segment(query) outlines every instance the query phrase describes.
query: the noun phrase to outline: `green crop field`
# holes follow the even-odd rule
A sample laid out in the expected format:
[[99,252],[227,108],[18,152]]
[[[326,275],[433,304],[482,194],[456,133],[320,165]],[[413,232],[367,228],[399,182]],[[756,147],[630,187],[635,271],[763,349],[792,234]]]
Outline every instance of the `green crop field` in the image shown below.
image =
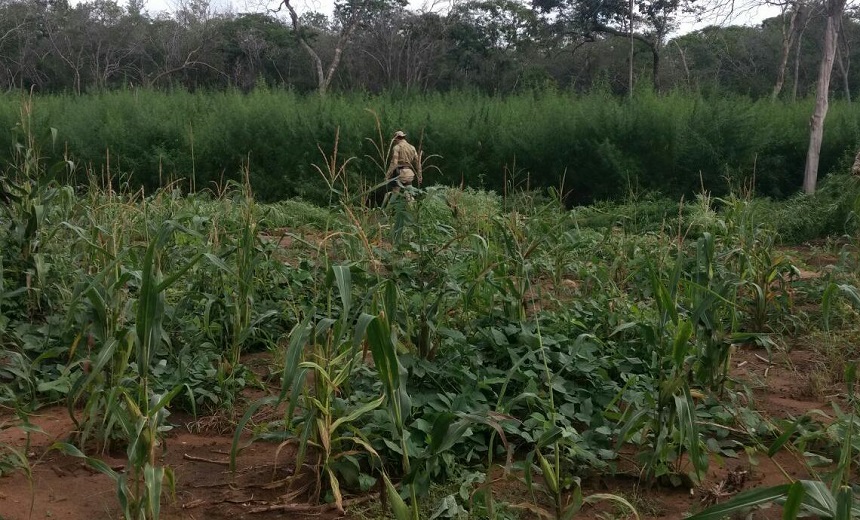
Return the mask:
[[[560,94],[502,100],[461,95],[397,104],[379,118],[386,137],[397,121],[426,130],[425,149],[446,159],[428,158],[427,187],[369,206],[365,181],[353,175],[360,164],[372,182],[387,152],[370,109],[381,102],[373,97],[311,102],[288,94],[200,95],[121,92],[94,98],[51,97],[22,105],[4,97],[2,128],[13,128],[0,190],[0,518],[48,517],[129,518],[289,518],[301,514],[395,519],[474,518],[723,518],[767,504],[754,518],[793,518],[803,511],[824,519],[857,517],[860,443],[857,361],[860,356],[860,178],[833,173],[815,196],[761,199],[745,184],[659,196],[630,183],[614,194],[615,201],[572,207],[553,176],[529,186],[510,175],[488,187],[445,187],[472,170],[500,176],[507,161],[548,171],[581,124],[556,137],[541,131],[560,109],[582,114],[570,119],[616,136],[629,116],[660,129],[746,115],[678,97],[648,99],[631,112],[622,102],[591,97],[568,105]],[[727,167],[703,151],[671,156],[687,173],[706,166],[715,180]],[[737,101],[748,110],[771,114],[769,133],[802,110]],[[85,493],[59,502],[54,495],[77,485],[101,486],[100,504],[84,510]],[[303,194],[300,179],[278,187],[276,170],[312,177],[314,204],[285,196]],[[597,159],[640,165],[611,142],[596,136]],[[703,137],[677,130],[669,141],[691,151]],[[488,149],[471,155],[474,145],[464,127],[488,136]],[[529,129],[509,126],[527,110],[540,110]],[[832,115],[836,129],[857,109],[836,106]],[[193,128],[177,115],[184,110],[208,114]],[[165,177],[134,184],[124,175],[159,172]],[[525,157],[513,153],[515,136],[532,142]],[[752,170],[753,144],[734,166]],[[97,106],[105,106],[100,123],[89,129]],[[134,97],[141,107],[109,109]],[[200,438],[215,451],[192,452]],[[193,174],[203,190],[187,192]],[[269,148],[249,154],[251,140]],[[118,163],[96,166],[109,153]]]

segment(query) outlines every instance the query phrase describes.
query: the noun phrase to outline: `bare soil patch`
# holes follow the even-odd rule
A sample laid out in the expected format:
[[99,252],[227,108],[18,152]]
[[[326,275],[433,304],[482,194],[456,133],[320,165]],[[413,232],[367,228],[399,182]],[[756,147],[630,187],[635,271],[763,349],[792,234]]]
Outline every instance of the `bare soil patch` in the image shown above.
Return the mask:
[[[284,480],[294,472],[294,450],[288,446],[279,452],[277,443],[257,442],[243,450],[237,460],[237,470],[233,475],[227,466],[232,437],[227,428],[218,428],[215,419],[196,420],[186,416],[171,417],[177,425],[167,436],[161,463],[174,468],[177,484],[175,501],[165,498],[162,517],[169,520],[306,518],[336,518],[337,512],[325,507],[308,508],[301,500],[286,504]],[[34,488],[22,473],[0,478],[0,516],[9,520],[60,518],[72,520],[114,519],[121,516],[115,495],[115,484],[107,477],[91,470],[80,460],[48,449],[54,442],[66,440],[75,428],[64,407],[52,407],[39,411],[31,420],[46,433],[31,435],[30,454]],[[666,520],[676,519],[745,489],[775,485],[786,482],[784,471],[793,478],[807,478],[805,466],[790,453],[781,450],[772,460],[761,454],[751,462],[747,457],[714,459],[705,481],[695,489],[642,486],[635,477],[594,477],[583,482],[585,493],[614,493],[622,495],[636,505],[642,518]],[[808,395],[805,369],[811,366],[811,352],[800,350],[777,354],[770,360],[764,350],[741,347],[732,358],[732,376],[753,388],[756,408],[765,416],[775,419],[801,415],[811,409],[829,409],[827,402]],[[493,487],[496,498],[513,504],[530,500],[526,488],[516,479],[498,480]],[[0,442],[23,448],[27,437],[17,427],[0,432]],[[602,505],[583,512],[583,519],[604,513],[623,516],[622,512],[610,505]],[[780,507],[774,506],[756,513],[756,519],[780,518]],[[120,454],[101,456],[113,469],[122,469],[124,462]],[[265,358],[256,355],[250,365],[259,365]]]

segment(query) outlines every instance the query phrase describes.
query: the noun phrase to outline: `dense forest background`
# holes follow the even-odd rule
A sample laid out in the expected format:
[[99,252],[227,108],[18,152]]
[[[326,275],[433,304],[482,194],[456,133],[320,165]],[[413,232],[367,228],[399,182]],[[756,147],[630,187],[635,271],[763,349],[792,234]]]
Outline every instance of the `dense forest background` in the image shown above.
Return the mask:
[[[55,160],[74,159],[76,182],[107,174],[149,189],[182,177],[189,187],[210,187],[238,177],[247,166],[260,198],[272,200],[295,196],[324,201],[328,190],[315,168],[337,146],[342,157],[352,157],[348,172],[372,184],[382,179],[379,153],[393,129],[405,128],[437,165],[430,181],[503,190],[510,185],[559,187],[571,202],[589,202],[650,189],[671,196],[691,194],[704,187],[717,193],[739,186],[754,187],[759,194],[781,199],[801,188],[829,4],[798,0],[781,3],[782,14],[754,26],[714,26],[678,36],[679,17],[701,15],[714,6],[690,0],[532,0],[482,0],[457,3],[446,12],[416,12],[393,0],[346,0],[336,3],[333,16],[296,11],[290,1],[282,1],[277,11],[262,8],[248,13],[216,12],[206,0],[188,0],[172,13],[148,14],[140,1],[98,0],[71,5],[67,0],[0,0],[0,125],[7,130],[22,122],[21,93],[36,93],[25,124]],[[860,80],[860,13],[848,7],[838,15],[840,27],[830,88],[832,103],[820,155],[822,174],[849,168],[859,137],[860,110],[851,102]],[[0,134],[0,147],[11,150],[22,134],[18,131]]]
[[[475,0],[457,4],[447,12],[416,12],[384,0],[353,0],[339,5],[332,17],[312,12],[298,13],[295,25],[283,10],[242,13],[215,12],[205,0],[189,0],[173,13],[147,14],[139,0],[122,4],[112,0],[95,0],[72,5],[66,0],[0,0],[0,85],[7,90],[83,93],[123,87],[210,89],[236,88],[246,91],[262,85],[288,87],[304,93],[319,87],[315,63],[303,43],[310,43],[327,73],[337,48],[342,50],[342,60],[332,76],[331,90],[436,92],[457,89],[473,89],[488,93],[508,93],[546,86],[583,92],[598,87],[623,95],[629,88],[630,29],[626,2],[592,2],[588,0],[538,0],[527,4],[512,0]],[[710,93],[734,93],[757,97],[772,96],[788,46],[781,98],[792,99],[809,95],[817,78],[825,19],[823,6],[811,0],[786,2],[783,15],[768,19],[757,26],[710,27],[677,37],[669,37],[678,28],[677,17],[697,6],[673,0],[635,3],[633,25],[633,71],[635,84],[654,83],[661,92],[680,88]],[[860,51],[860,14],[849,8],[844,12],[832,87],[835,94],[848,99],[860,86],[860,69],[856,65]]]

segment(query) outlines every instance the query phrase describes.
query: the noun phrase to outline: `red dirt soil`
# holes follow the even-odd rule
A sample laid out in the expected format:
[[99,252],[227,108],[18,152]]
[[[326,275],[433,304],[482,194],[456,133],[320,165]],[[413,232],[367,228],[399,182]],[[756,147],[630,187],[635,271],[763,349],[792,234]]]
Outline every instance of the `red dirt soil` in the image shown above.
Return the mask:
[[[177,483],[176,500],[163,499],[162,518],[169,520],[301,518],[307,516],[333,518],[339,516],[332,509],[318,508],[302,512],[303,503],[294,504],[296,510],[256,512],[282,503],[286,490],[273,484],[292,474],[294,454],[291,448],[282,449],[275,464],[276,443],[257,442],[245,449],[238,458],[235,477],[227,469],[232,434],[196,433],[203,421],[193,422],[188,418],[167,435],[162,463],[174,468]],[[26,477],[20,472],[0,479],[0,518],[7,520],[46,519],[93,520],[120,518],[114,483],[107,477],[91,470],[80,460],[48,449],[54,442],[65,440],[75,428],[64,407],[42,409],[30,419],[46,433],[32,435],[29,457],[31,462],[34,494]],[[713,460],[705,482],[697,489],[643,488],[633,476],[590,479],[584,483],[586,493],[609,492],[635,498],[643,519],[682,519],[685,513],[702,509],[706,501],[723,500],[741,489],[785,483],[786,479],[776,462],[793,478],[806,478],[804,465],[790,453],[782,451],[772,461],[762,454],[756,457],[757,465],[751,466],[744,454],[736,459]],[[766,351],[742,348],[732,359],[734,377],[755,387],[756,404],[764,415],[776,418],[798,415],[813,408],[827,409],[826,404],[804,395],[804,375],[790,367],[805,366],[809,353],[801,351],[784,354],[772,364],[767,362]],[[498,481],[493,489],[497,499],[518,503],[529,499],[521,483],[515,480]],[[23,448],[26,438],[20,429],[11,428],[0,432],[0,442]],[[755,513],[757,519],[780,518],[780,508],[776,506]],[[104,461],[117,470],[123,467],[124,459],[102,455]],[[582,513],[582,518],[596,517],[599,511],[609,511],[606,506]],[[0,423],[12,419],[0,417]]]

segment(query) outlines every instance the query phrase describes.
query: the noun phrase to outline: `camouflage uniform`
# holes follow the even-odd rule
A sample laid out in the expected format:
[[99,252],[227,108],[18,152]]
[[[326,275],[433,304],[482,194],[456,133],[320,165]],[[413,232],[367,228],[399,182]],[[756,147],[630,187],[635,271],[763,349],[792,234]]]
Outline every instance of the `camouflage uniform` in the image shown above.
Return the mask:
[[418,154],[414,146],[407,142],[405,138],[405,133],[398,131],[394,137],[395,143],[392,150],[391,160],[386,177],[390,182],[396,179],[391,191],[397,192],[402,187],[410,186],[417,175],[418,183],[422,183]]
[[858,152],[855,158],[855,160],[851,170],[852,174],[860,176],[860,152]]

